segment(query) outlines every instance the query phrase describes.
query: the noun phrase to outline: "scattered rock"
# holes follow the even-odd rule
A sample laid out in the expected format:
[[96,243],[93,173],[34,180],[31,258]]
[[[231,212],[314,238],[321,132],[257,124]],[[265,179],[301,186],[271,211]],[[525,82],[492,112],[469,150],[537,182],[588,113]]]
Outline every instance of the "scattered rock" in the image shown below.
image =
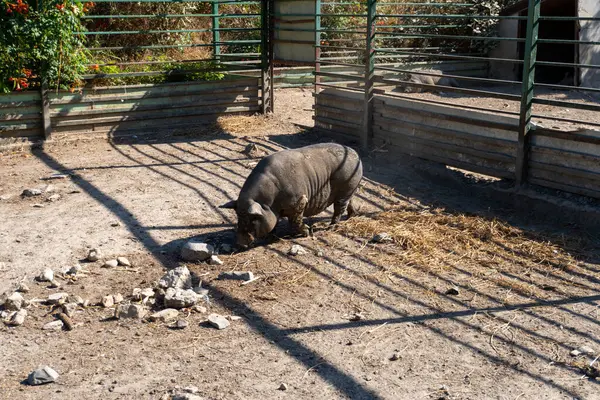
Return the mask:
[[203,306],[199,305],[195,305],[192,309],[193,309],[193,311],[203,314],[207,312],[207,308]]
[[165,294],[164,302],[164,306],[168,308],[175,308],[177,309],[194,306],[198,301],[198,296],[193,290],[189,289],[185,290],[180,288],[168,288]]
[[115,311],[115,317],[119,319],[131,318],[136,319],[141,319],[146,315],[147,311],[142,305],[136,304],[122,304],[124,305],[119,305]]
[[176,322],[176,323],[173,327],[173,328],[178,329],[183,329],[187,328],[189,324],[188,321],[181,319]]
[[248,156],[248,157],[255,158],[266,156],[267,152],[260,148],[254,143],[249,143],[245,148],[242,153]]
[[190,386],[183,388],[183,391],[187,393],[196,394],[200,392],[199,388],[194,386]]
[[38,369],[37,369],[30,373],[27,381],[29,385],[40,385],[54,382],[58,379],[59,375],[57,372],[48,366],[44,366]]
[[43,191],[45,193],[51,193],[55,191],[56,189],[54,185],[49,185],[51,184],[47,185],[46,185]]
[[278,390],[285,391],[288,389],[288,385],[284,383],[283,383],[279,386]]
[[43,204],[37,203],[35,204],[33,204],[32,207],[37,208],[43,208],[44,206]]
[[38,196],[42,194],[42,190],[38,189],[25,189],[22,193],[21,195],[24,197],[31,197]]
[[396,361],[400,359],[401,358],[399,353],[397,352],[396,352],[390,357],[390,361]]
[[118,293],[114,295],[113,296],[113,300],[115,304],[117,304],[121,303],[124,299],[123,295],[119,293]]
[[171,400],[205,400],[205,398],[198,396],[194,394],[188,393],[180,393],[178,394],[174,394],[171,398]]
[[62,330],[64,323],[60,320],[55,320],[46,324],[41,328],[44,330],[51,330],[55,331]]
[[121,226],[121,223],[118,221],[114,221],[116,222],[112,222],[111,225],[110,223],[111,227],[117,227]]
[[364,319],[364,315],[361,313],[353,313],[348,319],[351,321],[359,321]]
[[71,275],[75,275],[82,270],[82,266],[78,264],[75,265],[71,267],[67,270],[66,274]]
[[385,232],[381,232],[373,236],[374,237],[370,240],[374,243],[388,243],[393,242],[393,238],[392,237],[389,233]]
[[580,355],[583,353],[577,349],[575,349],[570,352],[570,355],[575,357]]
[[152,314],[149,318],[149,320],[153,321],[168,322],[173,320],[177,318],[179,314],[178,309],[168,308]]
[[12,196],[7,194],[5,195],[1,195],[0,197],[0,201],[4,201],[9,200]]
[[104,263],[103,267],[108,268],[114,268],[118,266],[118,261],[115,259],[110,259],[112,260],[108,260]]
[[219,279],[241,280],[245,281],[253,279],[254,277],[253,273],[249,271],[233,271],[229,272],[223,272],[219,274]]
[[47,303],[51,305],[57,305],[64,304],[67,300],[69,296],[67,293],[61,292],[59,293],[54,293],[48,296]]
[[131,264],[129,260],[125,257],[117,257],[118,266],[119,265],[129,267],[131,266]]
[[169,288],[192,289],[192,281],[191,274],[189,270],[186,266],[181,266],[171,270],[160,279],[158,283],[159,287],[166,289]]
[[89,299],[85,299],[82,304],[81,304],[83,308],[87,308],[90,304],[90,300]]
[[136,287],[133,291],[132,296],[133,300],[137,301],[141,301],[143,305],[144,304],[148,303],[149,300],[155,296],[155,292],[154,289],[150,288],[141,289]]
[[211,265],[223,265],[223,261],[218,258],[218,256],[214,255],[213,254],[210,258],[209,263]]
[[27,318],[27,310],[25,309],[20,309],[20,310],[13,313],[12,313],[8,319],[7,324],[13,326],[22,326],[25,321],[26,316]]
[[18,287],[17,290],[18,292],[25,293],[29,292],[30,289],[29,288],[23,281]]
[[70,302],[62,305],[62,309],[63,313],[67,315],[69,317],[73,317],[78,306],[78,305],[79,304]]
[[69,295],[67,301],[68,303],[72,303],[78,305],[83,305],[84,301],[80,296],[73,295]]
[[181,252],[181,258],[187,261],[204,261],[208,259],[214,252],[214,248],[209,244],[201,242],[190,241],[183,245]]
[[50,283],[50,285],[48,287],[52,289],[56,289],[60,288],[60,282],[59,284],[56,280],[52,280]]
[[216,328],[220,330],[227,328],[230,324],[230,322],[224,317],[220,315],[216,314],[211,314],[208,316],[208,320],[209,324]]
[[237,321],[242,319],[242,317],[238,316],[233,316],[231,315],[227,317],[230,321]]
[[12,294],[7,298],[6,299],[4,303],[4,308],[7,310],[12,311],[16,311],[20,310],[23,306],[24,300],[23,296],[19,293],[15,292]]
[[301,246],[297,244],[296,244],[292,246],[288,253],[289,254],[293,256],[302,255],[304,255],[308,253],[306,249],[305,249]]
[[46,201],[51,202],[55,202],[61,199],[61,195],[59,194],[54,194],[50,196],[46,199]]
[[110,308],[114,306],[114,299],[112,295],[107,295],[102,298],[101,303],[104,308]]
[[232,252],[232,248],[231,245],[224,243],[226,244],[221,244],[220,249],[221,252],[226,253],[230,253]]
[[50,176],[40,178],[40,179],[45,181],[50,180],[65,179],[70,176],[66,174],[57,173],[56,173],[49,175]]
[[89,250],[87,257],[86,256],[87,261],[94,262],[98,261],[100,258],[100,252],[96,249],[93,249]]
[[453,296],[459,295],[459,289],[456,287],[451,287],[453,288],[449,288],[445,293],[447,295],[455,295]]
[[54,272],[49,267],[42,272],[38,278],[39,281],[46,282],[52,282],[54,279]]

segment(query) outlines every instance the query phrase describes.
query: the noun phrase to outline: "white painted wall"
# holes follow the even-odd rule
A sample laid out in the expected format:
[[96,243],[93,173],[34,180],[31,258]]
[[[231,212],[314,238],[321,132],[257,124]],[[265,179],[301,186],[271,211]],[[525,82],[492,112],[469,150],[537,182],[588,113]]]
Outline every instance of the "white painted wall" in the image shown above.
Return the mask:
[[[490,61],[490,77],[496,79],[513,80],[517,80],[518,74],[518,69],[523,64],[500,61]],[[493,58],[518,59],[517,41],[500,41],[494,49],[490,51],[489,56]],[[518,32],[518,20],[503,20],[499,22],[499,28],[498,37],[517,38]],[[592,1],[599,1],[597,0],[589,0]]]
[[[600,41],[600,21],[580,21],[580,41]],[[600,66],[600,45],[579,45],[579,53],[580,63],[596,65]],[[580,73],[580,86],[596,88],[600,88],[600,69],[581,68]],[[579,0],[578,11],[579,17],[591,17],[600,18],[600,0]]]

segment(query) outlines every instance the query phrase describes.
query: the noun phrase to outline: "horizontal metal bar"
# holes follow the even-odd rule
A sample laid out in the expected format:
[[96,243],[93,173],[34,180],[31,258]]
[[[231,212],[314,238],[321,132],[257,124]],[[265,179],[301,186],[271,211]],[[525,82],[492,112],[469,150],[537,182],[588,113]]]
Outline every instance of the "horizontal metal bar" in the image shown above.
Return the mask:
[[578,86],[561,85],[555,84],[535,83],[533,84],[537,87],[541,87],[553,89],[558,90],[575,90],[583,92],[591,92],[600,93],[600,88],[597,88]]
[[91,51],[114,50],[119,50],[142,49],[153,49],[176,48],[181,48],[204,47],[212,47],[219,44],[223,45],[232,44],[259,44],[262,42],[259,40],[253,40],[245,41],[241,40],[239,41],[235,41],[215,42],[207,44],[193,44],[171,45],[153,45],[131,46],[125,46],[103,47],[92,47],[87,49]]
[[555,39],[538,39],[537,42],[539,43],[560,44],[570,44],[589,45],[600,45],[600,41],[589,41],[577,40]]
[[275,26],[275,30],[278,31],[287,31],[310,32],[326,32],[337,33],[360,34],[366,34],[366,31],[341,30],[331,29],[320,29],[298,28],[281,28],[277,26]]
[[[434,39],[444,39],[467,40],[494,41],[504,41],[519,42],[523,42],[526,40],[523,38],[491,37],[481,36],[457,35],[426,34],[396,33],[382,32],[382,33],[375,32],[374,34],[377,35],[384,33],[392,36],[386,37],[379,37],[379,39],[395,39],[399,37],[417,39],[427,38]],[[541,43],[541,39],[537,41]]]
[[[463,3],[444,3],[416,2],[398,3],[400,2],[391,3],[383,2],[378,3],[378,7],[393,6],[412,6],[435,7],[471,7],[473,4]],[[321,5],[333,5],[337,6],[352,5],[360,4],[361,5],[366,5],[366,2],[322,2]]]
[[363,14],[341,13],[314,13],[310,14],[296,13],[273,13],[272,16],[279,17],[313,17],[317,16],[326,17],[361,17],[366,18],[368,14]]
[[320,76],[347,80],[356,81],[363,80],[364,78],[364,74],[354,75],[348,75],[340,73],[326,72],[321,71],[313,73],[317,76]]
[[473,77],[456,75],[442,74],[438,74],[420,70],[409,70],[379,66],[375,65],[375,70],[382,70],[387,71],[429,76],[450,78],[459,80],[463,80],[476,82],[497,83],[501,84],[514,85],[520,85],[523,84],[519,81],[504,80],[485,78]]
[[558,100],[547,99],[543,99],[536,97],[533,98],[533,103],[553,106],[570,108],[575,109],[580,109],[594,111],[600,111],[600,105],[594,104],[586,104],[582,103],[570,102]]
[[[171,70],[159,71],[137,72],[109,73],[88,74],[82,75],[82,79],[86,80],[101,79],[111,79],[129,77],[140,77],[163,76],[175,76],[201,72],[225,72],[245,70],[250,69],[246,66],[243,66],[238,69],[232,68],[221,68],[223,69],[213,68],[194,69],[186,70]],[[259,69],[258,65],[255,69]]]
[[113,35],[136,34],[153,34],[176,33],[188,33],[209,32],[218,31],[223,32],[227,32],[234,31],[232,32],[247,31],[260,31],[262,28],[221,28],[217,29],[192,29],[170,30],[148,30],[126,31],[94,31],[78,32],[74,32],[75,34],[92,35]]
[[387,14],[377,13],[375,17],[392,18],[423,18],[430,19],[428,18],[453,19],[478,19],[507,20],[527,20],[527,16],[496,16],[476,15],[464,14],[466,15],[450,14]]
[[343,90],[347,90],[357,92],[364,92],[364,88],[356,87],[337,86],[333,83],[332,83],[315,82],[315,85],[321,87],[327,87],[339,89]]
[[411,82],[394,79],[390,79],[379,76],[375,76],[373,81],[398,86],[407,86],[424,88],[429,89],[433,89],[436,91],[453,92],[469,94],[484,97],[491,97],[509,100],[520,101],[521,96],[502,93],[471,89],[457,88],[440,85],[431,85]]
[[401,28],[405,29],[426,28],[457,28],[464,27],[464,25],[460,25],[454,24],[450,25],[446,24],[435,25],[437,24],[427,25],[421,24],[419,25],[378,25],[377,24],[376,29],[392,29]]
[[119,15],[86,15],[79,17],[82,19],[119,19],[142,18],[177,18],[200,17],[218,17],[222,19],[229,18],[253,18],[260,17],[260,13],[254,14],[248,13],[250,14],[131,14],[127,15],[123,14]]

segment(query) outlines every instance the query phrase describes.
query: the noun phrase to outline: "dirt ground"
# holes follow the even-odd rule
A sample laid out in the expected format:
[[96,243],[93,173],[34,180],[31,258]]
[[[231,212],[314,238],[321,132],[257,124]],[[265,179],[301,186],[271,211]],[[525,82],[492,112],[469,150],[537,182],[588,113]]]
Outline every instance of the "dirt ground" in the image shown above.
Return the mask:
[[[189,322],[188,328],[178,331],[163,323],[112,319],[113,310],[94,305],[76,311],[73,331],[46,332],[40,327],[54,319],[51,307],[33,300],[23,327],[0,326],[0,399],[159,399],[176,388],[196,386],[205,399],[599,399],[596,356],[600,350],[599,318],[600,260],[598,232],[561,221],[561,212],[547,218],[514,212],[510,207],[476,195],[477,181],[451,187],[435,182],[455,173],[421,161],[398,157],[383,150],[363,155],[366,179],[358,195],[361,216],[343,222],[334,230],[317,229],[313,238],[289,237],[285,222],[276,229],[277,237],[245,252],[219,255],[225,265],[185,264],[209,291],[208,312],[182,311],[179,316]],[[313,101],[309,90],[282,90],[277,93],[278,112],[272,117],[239,117],[219,119],[214,126],[163,135],[55,142],[33,151],[0,155],[0,293],[10,291],[22,280],[31,288],[25,299],[45,299],[51,293],[64,292],[97,302],[104,295],[122,293],[128,301],[134,288],[151,287],[170,268],[183,264],[178,256],[181,244],[194,237],[216,245],[233,242],[234,213],[217,207],[236,196],[256,160],[241,153],[249,142],[268,152],[328,139],[304,130],[312,125],[310,108]],[[75,280],[59,277],[60,289],[53,289],[32,279],[47,267],[59,272],[79,262],[86,272]],[[28,373],[40,365],[49,365],[61,374],[57,382],[39,387],[22,384]],[[89,263],[82,261],[90,248],[99,248],[105,259],[124,255],[132,261],[132,268],[101,269],[102,261]],[[249,284],[216,279],[220,271],[249,270],[261,278]],[[225,330],[216,330],[205,323],[208,313],[241,316]],[[34,198],[20,198],[22,190],[53,184],[53,191]],[[47,182],[39,180],[55,172],[68,173],[70,178]],[[301,244],[309,253],[292,257],[288,252],[293,244]],[[573,356],[569,352],[582,346],[589,346],[594,354]],[[386,231],[393,241],[375,244],[370,239]],[[327,214],[314,219],[317,228],[325,226]],[[52,193],[62,196],[56,201],[45,201]]]

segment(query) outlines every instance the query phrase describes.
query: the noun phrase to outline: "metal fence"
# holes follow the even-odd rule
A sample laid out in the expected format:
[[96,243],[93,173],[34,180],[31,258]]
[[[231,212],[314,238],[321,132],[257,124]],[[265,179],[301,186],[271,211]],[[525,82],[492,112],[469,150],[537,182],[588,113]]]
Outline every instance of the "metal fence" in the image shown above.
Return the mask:
[[[319,13],[320,18],[356,18],[352,30],[337,29],[334,39],[326,28],[316,38],[317,56],[315,122],[320,129],[357,138],[364,148],[385,143],[391,144],[403,152],[449,165],[497,177],[514,179],[517,187],[529,183],[600,197],[600,103],[600,5],[594,1],[564,1],[562,8],[540,0],[522,1],[495,14],[479,9],[474,1],[407,2],[368,0],[361,2],[321,3],[320,8],[333,7]],[[362,66],[351,73],[328,73],[319,69],[326,65]],[[337,78],[336,82],[323,82],[324,77]],[[353,13],[340,11],[351,8]]]
[[92,132],[118,133],[122,131],[145,130],[162,126],[179,126],[215,120],[221,113],[266,112],[272,108],[271,84],[272,74],[267,41],[268,1],[211,0],[207,1],[189,0],[98,0],[93,13],[81,16],[86,30],[73,35],[86,35],[89,54],[88,72],[82,76],[84,87],[68,90],[50,89],[44,84],[39,91],[15,92],[0,96],[0,138],[43,136],[48,139],[52,134]]

